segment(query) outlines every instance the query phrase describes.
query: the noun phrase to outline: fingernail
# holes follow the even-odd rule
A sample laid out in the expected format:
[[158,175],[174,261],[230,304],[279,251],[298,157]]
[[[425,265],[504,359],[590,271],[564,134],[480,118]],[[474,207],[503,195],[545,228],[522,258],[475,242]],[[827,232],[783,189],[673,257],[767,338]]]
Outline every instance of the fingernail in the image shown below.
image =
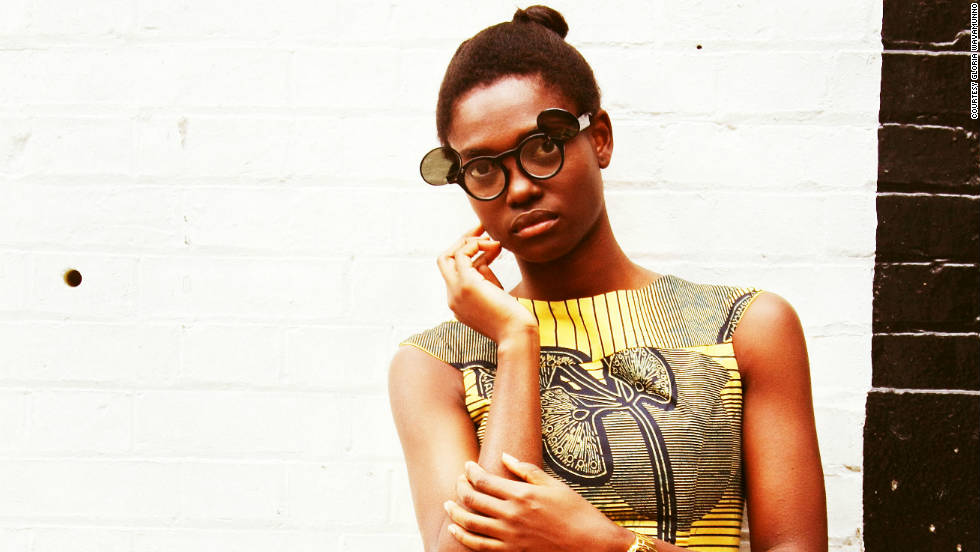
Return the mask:
[[459,531],[459,527],[458,526],[454,524],[450,524],[449,526],[448,524],[448,530],[453,536],[457,535]]
[[464,465],[464,468],[468,469],[472,469],[479,468],[479,466],[476,462],[470,461],[466,461]]
[[451,501],[447,501],[443,503],[443,506],[445,510],[447,513],[451,513]]
[[515,463],[519,461],[514,457],[505,452],[502,452],[502,459]]

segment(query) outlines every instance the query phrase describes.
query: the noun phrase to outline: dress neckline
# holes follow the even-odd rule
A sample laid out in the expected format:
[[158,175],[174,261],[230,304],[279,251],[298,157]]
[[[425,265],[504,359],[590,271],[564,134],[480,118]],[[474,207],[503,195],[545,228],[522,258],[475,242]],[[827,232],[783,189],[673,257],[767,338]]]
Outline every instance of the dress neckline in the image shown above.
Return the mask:
[[537,303],[538,304],[560,304],[569,301],[581,301],[590,300],[594,301],[616,295],[620,293],[641,293],[649,291],[660,284],[676,277],[671,274],[663,273],[645,285],[635,288],[619,288],[590,296],[574,297],[563,299],[552,300],[534,299],[526,297],[515,296],[515,299],[522,303],[527,304]]

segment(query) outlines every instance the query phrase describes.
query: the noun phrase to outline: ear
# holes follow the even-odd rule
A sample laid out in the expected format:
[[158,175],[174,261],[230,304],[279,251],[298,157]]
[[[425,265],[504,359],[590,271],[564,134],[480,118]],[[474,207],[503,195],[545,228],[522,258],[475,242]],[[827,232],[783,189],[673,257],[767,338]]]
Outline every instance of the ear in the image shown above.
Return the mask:
[[596,154],[598,162],[600,168],[607,168],[611,161],[611,157],[613,149],[613,136],[610,119],[608,114],[604,109],[599,109],[592,119],[589,131],[593,148]]

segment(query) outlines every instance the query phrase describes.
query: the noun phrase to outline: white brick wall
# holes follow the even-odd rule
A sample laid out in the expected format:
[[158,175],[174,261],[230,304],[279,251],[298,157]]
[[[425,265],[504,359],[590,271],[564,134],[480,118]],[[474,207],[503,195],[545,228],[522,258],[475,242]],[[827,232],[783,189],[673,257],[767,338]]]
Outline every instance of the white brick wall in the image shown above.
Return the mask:
[[[0,551],[419,551],[408,487],[385,396],[385,365],[399,338],[448,316],[433,256],[474,220],[459,190],[427,188],[417,177],[417,158],[434,143],[434,102],[442,71],[459,41],[485,26],[510,18],[513,2],[304,1],[4,0],[0,13]],[[655,270],[703,281],[756,285],[783,294],[798,308],[809,340],[817,418],[827,483],[832,550],[860,551],[863,403],[870,380],[871,281],[874,246],[881,5],[871,0],[741,2],[737,3],[618,0],[602,4],[572,0],[553,3],[571,23],[570,39],[593,62],[616,133],[616,154],[605,180],[613,225],[628,252]],[[83,273],[82,286],[69,289],[61,277],[71,267]],[[517,270],[505,257],[498,272],[513,284]]]

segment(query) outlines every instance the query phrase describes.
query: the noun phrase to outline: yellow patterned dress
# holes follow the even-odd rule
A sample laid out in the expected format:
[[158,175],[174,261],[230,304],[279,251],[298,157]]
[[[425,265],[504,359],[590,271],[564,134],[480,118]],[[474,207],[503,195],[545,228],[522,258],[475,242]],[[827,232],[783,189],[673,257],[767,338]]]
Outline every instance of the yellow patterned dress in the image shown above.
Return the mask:
[[[739,374],[731,338],[742,314],[760,291],[756,289],[697,284],[667,274],[641,289],[614,291],[588,298],[554,301],[518,300],[538,318],[540,333],[540,374],[544,470],[566,482],[614,521],[625,527],[696,551],[738,551],[743,499],[741,475],[741,419],[742,397]],[[492,399],[496,364],[496,343],[461,323],[454,320],[414,335],[405,341],[462,371],[467,408],[482,443]]]

